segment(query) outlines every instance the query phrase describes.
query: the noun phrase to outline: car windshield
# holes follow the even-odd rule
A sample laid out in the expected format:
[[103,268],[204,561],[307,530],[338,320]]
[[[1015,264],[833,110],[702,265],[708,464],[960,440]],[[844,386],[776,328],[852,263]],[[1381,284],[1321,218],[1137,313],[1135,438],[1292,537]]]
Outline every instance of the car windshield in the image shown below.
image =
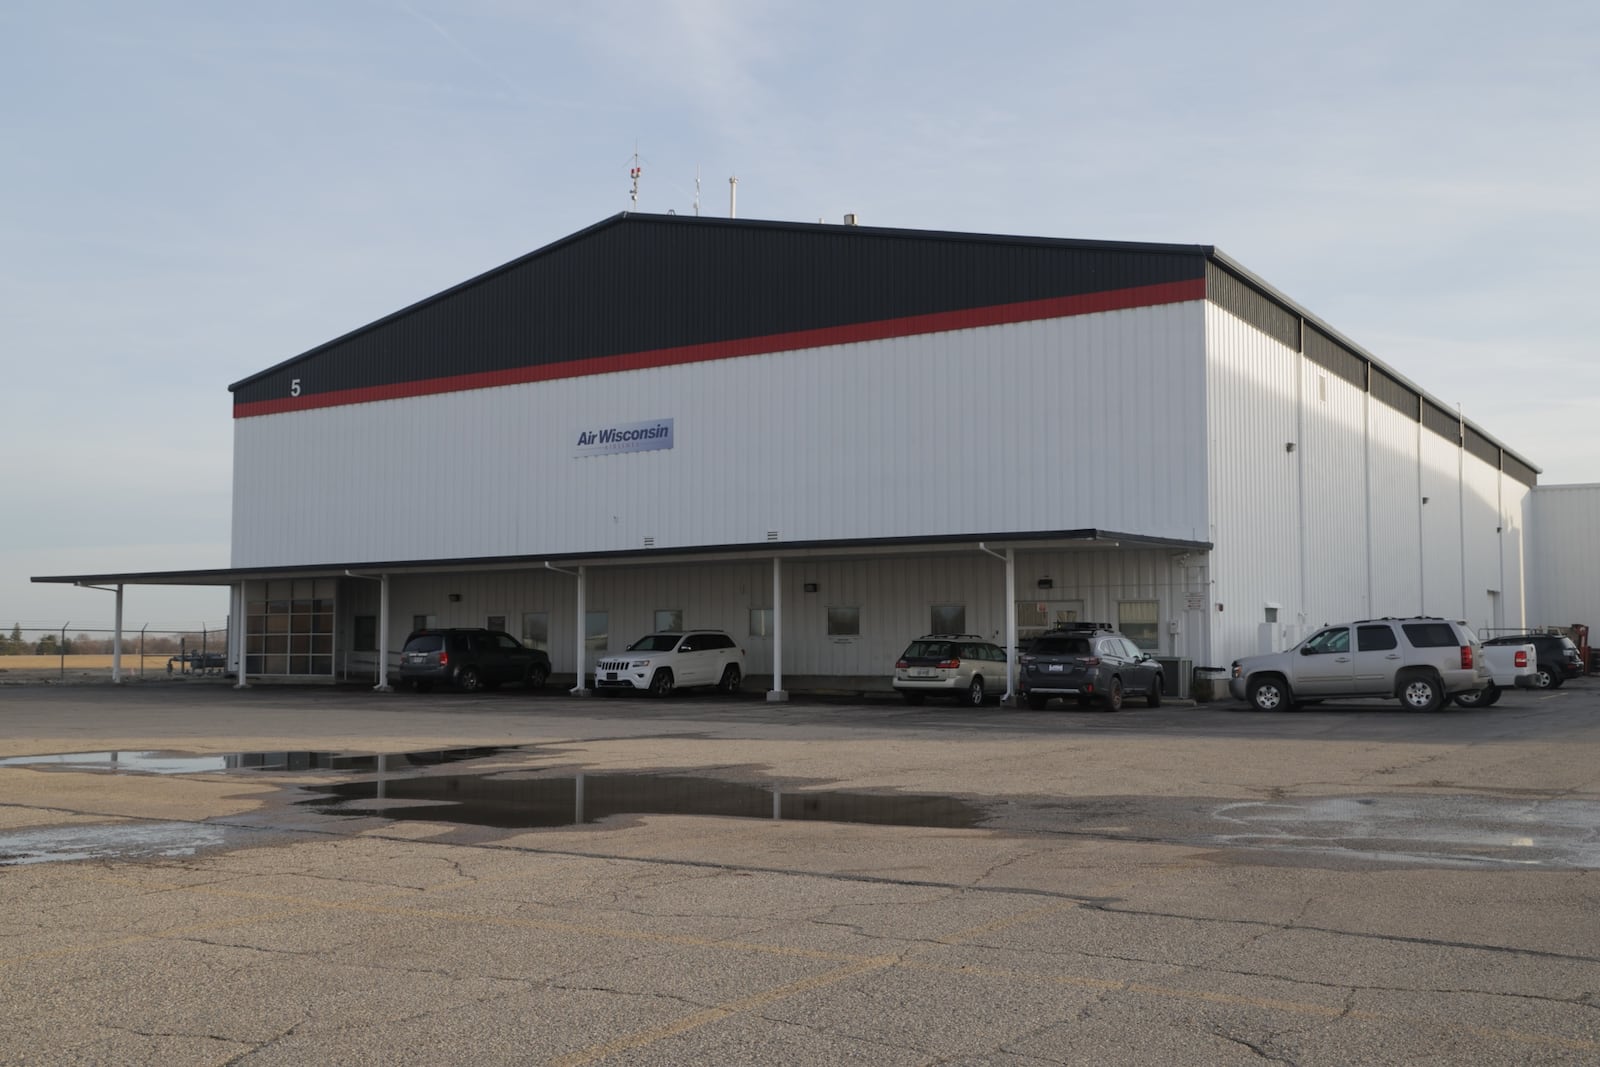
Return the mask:
[[670,651],[676,648],[682,635],[676,634],[651,634],[640,639],[629,646],[628,651],[646,651],[661,652]]
[[439,634],[427,634],[413,637],[405,644],[404,652],[435,652],[441,650],[443,646],[443,636]]
[[920,640],[912,642],[905,652],[902,658],[911,659],[943,659],[952,658],[956,655],[954,643],[947,641],[935,641]]

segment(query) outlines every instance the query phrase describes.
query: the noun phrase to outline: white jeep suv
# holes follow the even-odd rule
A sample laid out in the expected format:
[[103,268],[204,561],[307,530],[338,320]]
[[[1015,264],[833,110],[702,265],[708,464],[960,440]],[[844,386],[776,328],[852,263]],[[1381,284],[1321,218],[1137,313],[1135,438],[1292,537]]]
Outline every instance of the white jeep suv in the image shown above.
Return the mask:
[[636,641],[623,652],[606,652],[597,660],[594,673],[594,689],[603,693],[644,690],[657,697],[665,697],[675,688],[715,685],[723,693],[737,692],[743,680],[744,652],[726,632],[718,630],[691,630],[682,632],[661,632],[649,634]]
[[1398,698],[1404,708],[1432,712],[1457,695],[1485,689],[1492,681],[1478,636],[1463,624],[1432,616],[1367,620],[1321,628],[1288,651],[1240,658],[1231,663],[1230,694],[1262,711],[1287,710],[1295,706],[1337,698]]

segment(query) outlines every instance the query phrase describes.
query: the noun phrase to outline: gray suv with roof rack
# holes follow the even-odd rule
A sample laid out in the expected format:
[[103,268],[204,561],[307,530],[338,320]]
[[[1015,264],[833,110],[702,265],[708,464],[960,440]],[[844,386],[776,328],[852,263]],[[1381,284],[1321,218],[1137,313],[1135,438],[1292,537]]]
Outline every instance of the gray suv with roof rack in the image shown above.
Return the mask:
[[1435,617],[1371,619],[1322,627],[1287,651],[1239,658],[1231,663],[1230,694],[1262,711],[1286,710],[1326,699],[1361,698],[1398,698],[1405,709],[1435,711],[1456,695],[1485,689],[1492,681],[1478,636],[1462,623]]
[[1143,696],[1148,707],[1160,707],[1164,682],[1161,663],[1107,623],[1078,622],[1062,624],[1036,637],[1019,659],[1018,682],[1020,693],[1032,709],[1044,709],[1052,698],[1073,698],[1081,708],[1097,703],[1110,711],[1120,711],[1127,696]]

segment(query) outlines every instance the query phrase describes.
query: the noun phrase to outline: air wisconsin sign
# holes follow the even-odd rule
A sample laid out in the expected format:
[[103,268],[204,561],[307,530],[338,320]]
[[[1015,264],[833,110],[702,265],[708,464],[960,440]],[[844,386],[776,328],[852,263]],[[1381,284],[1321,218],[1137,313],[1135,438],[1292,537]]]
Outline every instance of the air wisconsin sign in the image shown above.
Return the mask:
[[667,418],[581,429],[577,431],[573,452],[574,457],[673,449],[674,419]]

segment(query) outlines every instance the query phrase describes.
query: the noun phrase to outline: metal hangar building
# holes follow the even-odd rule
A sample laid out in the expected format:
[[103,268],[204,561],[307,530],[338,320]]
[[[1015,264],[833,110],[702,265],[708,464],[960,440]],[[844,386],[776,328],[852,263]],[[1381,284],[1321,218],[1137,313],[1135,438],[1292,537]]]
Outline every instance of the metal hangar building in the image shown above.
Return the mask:
[[1429,613],[1492,629],[1528,623],[1526,547],[1537,468],[1213,248],[622,213],[232,385],[235,428],[231,567],[223,571],[62,577],[47,580],[214,583],[231,587],[230,657],[243,678],[374,676],[381,685],[407,631],[424,626],[499,626],[543,648],[580,689],[596,653],[660,628],[724,628],[746,648],[746,671],[780,700],[788,686],[883,687],[908,639],[927,632],[976,632],[1008,646],[1060,620],[1105,620],[1157,655],[1198,666],[1289,644],[1324,621]]

